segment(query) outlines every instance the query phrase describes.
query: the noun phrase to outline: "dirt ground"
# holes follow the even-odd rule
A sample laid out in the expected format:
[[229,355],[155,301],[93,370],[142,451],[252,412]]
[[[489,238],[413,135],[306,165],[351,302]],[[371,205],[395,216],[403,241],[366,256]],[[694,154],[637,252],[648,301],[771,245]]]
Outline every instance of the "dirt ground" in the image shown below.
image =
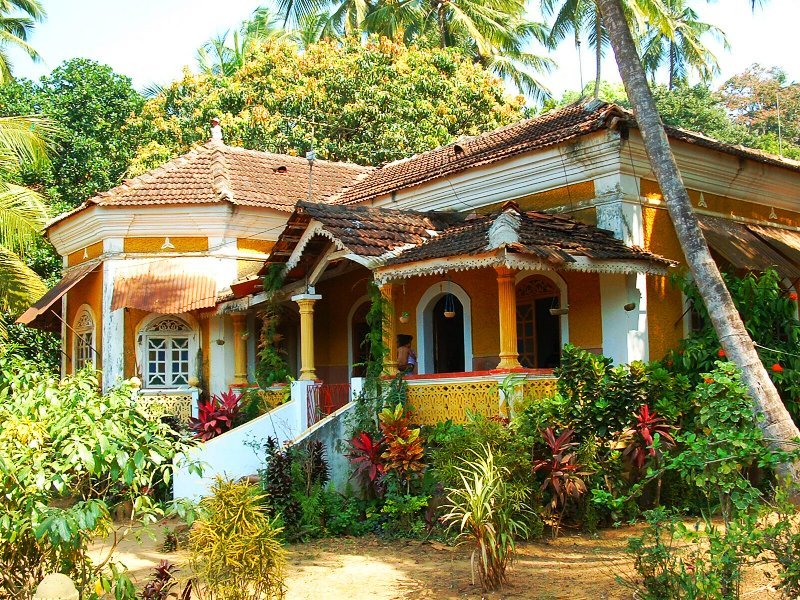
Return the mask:
[[[440,543],[405,540],[384,540],[376,537],[328,539],[290,546],[287,574],[287,600],[354,600],[367,597],[371,600],[419,599],[529,599],[534,600],[581,599],[600,600],[631,599],[632,592],[615,582],[615,576],[631,573],[631,562],[623,552],[627,538],[637,532],[637,528],[626,528],[605,530],[594,536],[565,533],[558,540],[519,544],[517,561],[509,572],[508,582],[500,592],[484,595],[478,586],[471,585],[470,553],[466,549],[449,547]],[[129,569],[138,585],[146,582],[150,569],[162,559],[167,559],[180,567],[186,560],[185,551],[161,552],[162,535],[159,531],[155,540],[144,538],[141,543],[132,538],[125,539],[117,548],[116,558]],[[748,573],[743,598],[763,599],[778,598],[762,571]]]

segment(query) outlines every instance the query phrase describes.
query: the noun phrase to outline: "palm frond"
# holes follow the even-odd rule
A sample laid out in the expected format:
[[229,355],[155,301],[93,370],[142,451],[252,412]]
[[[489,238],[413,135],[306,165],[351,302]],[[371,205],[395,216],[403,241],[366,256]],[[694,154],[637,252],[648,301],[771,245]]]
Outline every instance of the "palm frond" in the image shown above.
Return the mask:
[[47,287],[38,275],[24,263],[19,256],[4,246],[0,245],[0,311],[18,314],[25,310],[36,301],[47,291]]
[[18,254],[22,254],[27,246],[38,236],[47,219],[47,211],[44,199],[34,191],[20,186],[0,182],[0,245]]
[[48,118],[36,116],[12,116],[8,117],[0,117],[0,171],[8,172],[25,165],[36,166],[47,164],[50,154],[57,149],[55,139],[59,131],[55,123]]

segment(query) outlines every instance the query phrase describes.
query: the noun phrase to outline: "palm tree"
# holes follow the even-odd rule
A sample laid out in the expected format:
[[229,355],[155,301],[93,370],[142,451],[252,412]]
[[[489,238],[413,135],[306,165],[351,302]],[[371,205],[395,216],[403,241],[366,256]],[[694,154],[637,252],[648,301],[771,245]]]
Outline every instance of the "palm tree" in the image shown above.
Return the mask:
[[280,0],[279,11],[287,24],[296,24],[322,12],[330,15],[327,27],[328,36],[349,35],[358,32],[381,35],[392,38],[402,37],[405,42],[431,47],[457,47],[473,59],[498,75],[515,83],[520,90],[536,99],[546,96],[547,91],[534,75],[549,70],[554,63],[548,58],[539,56],[527,50],[532,42],[544,42],[547,37],[545,28],[540,24],[529,21],[526,17],[526,5],[524,0],[338,0]]
[[719,28],[699,20],[697,13],[687,4],[687,0],[662,0],[665,10],[665,18],[669,24],[667,33],[660,27],[650,27],[642,43],[642,61],[645,69],[654,79],[656,71],[666,64],[668,69],[668,88],[673,90],[677,83],[685,82],[690,70],[697,72],[705,83],[719,72],[719,66],[716,58],[709,48],[704,44],[702,38],[706,35],[710,35],[723,43],[725,48],[729,48],[725,35]]
[[[13,314],[21,312],[40,297],[46,290],[46,286],[36,273],[25,264],[22,253],[38,237],[47,217],[46,205],[39,194],[31,190],[8,182],[8,177],[26,165],[40,165],[45,162],[51,146],[48,140],[53,138],[54,130],[52,122],[36,117],[0,117],[0,312]],[[0,344],[6,338],[6,330],[0,317]]]
[[12,65],[7,52],[9,48],[14,47],[21,49],[35,61],[41,60],[39,54],[27,41],[35,23],[43,21],[46,15],[41,0],[0,0],[0,84],[5,83],[13,79],[12,72]]
[[201,73],[229,77],[243,67],[256,49],[267,40],[288,37],[289,34],[285,31],[269,8],[263,6],[255,9],[250,19],[244,21],[238,30],[229,30],[209,40],[197,50],[196,60]]
[[576,46],[580,47],[581,36],[585,34],[595,54],[595,74],[594,97],[599,97],[601,78],[601,65],[605,49],[608,45],[608,36],[595,0],[542,0],[542,13],[547,18],[554,17],[547,41],[548,47],[555,49],[570,33],[574,36]]
[[[800,435],[760,359],[739,315],[706,243],[682,180],[648,83],[647,76],[625,16],[622,0],[597,0],[610,40],[627,94],[632,106],[649,161],[661,190],[683,252],[726,356],[741,370],[743,380],[755,402],[754,409],[764,417],[758,422],[768,443],[775,449],[790,452],[796,449],[795,441]],[[794,496],[800,492],[800,466],[796,463],[782,463],[776,470],[780,480],[790,483]],[[751,0],[752,7],[759,0]]]

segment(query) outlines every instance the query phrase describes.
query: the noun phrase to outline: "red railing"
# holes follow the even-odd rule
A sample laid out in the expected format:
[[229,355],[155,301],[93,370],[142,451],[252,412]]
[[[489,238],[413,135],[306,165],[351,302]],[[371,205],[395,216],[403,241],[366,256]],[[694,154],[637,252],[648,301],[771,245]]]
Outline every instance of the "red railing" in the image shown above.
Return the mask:
[[350,402],[350,383],[338,384],[331,384],[319,383],[311,386],[307,388],[307,404],[308,426],[312,426],[323,418],[331,414],[344,406]]

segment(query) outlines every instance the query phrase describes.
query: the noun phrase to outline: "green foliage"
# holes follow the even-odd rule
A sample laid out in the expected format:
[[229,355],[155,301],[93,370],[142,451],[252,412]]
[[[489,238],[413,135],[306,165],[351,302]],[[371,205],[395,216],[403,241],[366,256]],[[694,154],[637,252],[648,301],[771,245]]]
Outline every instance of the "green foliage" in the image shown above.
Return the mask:
[[443,516],[443,521],[459,529],[458,542],[467,544],[473,548],[472,560],[473,568],[477,562],[479,580],[484,591],[498,588],[504,582],[506,569],[513,561],[516,548],[515,537],[527,535],[528,531],[522,516],[529,509],[505,482],[509,474],[508,470],[495,464],[491,448],[484,447],[481,453],[473,452],[475,459],[466,462],[460,469],[461,485],[448,489],[449,512]]
[[687,400],[689,393],[689,381],[684,377],[671,376],[657,363],[646,364],[636,361],[628,365],[612,366],[609,358],[593,354],[571,345],[566,345],[563,350],[561,364],[557,371],[559,392],[563,398],[563,412],[564,426],[574,429],[580,441],[595,437],[606,440],[625,431],[631,422],[632,414],[643,404],[654,407],[661,414],[674,420],[692,407]]
[[260,387],[267,388],[277,383],[287,383],[291,379],[285,352],[279,346],[280,336],[278,329],[282,315],[282,307],[276,292],[282,287],[285,276],[283,265],[271,265],[264,277],[263,288],[270,296],[261,313],[262,323],[260,338],[257,345],[258,359],[255,370],[255,378]]
[[[749,334],[756,344],[769,349],[757,348],[763,363],[769,373],[788,409],[795,419],[800,418],[800,358],[796,350],[800,342],[800,323],[796,318],[797,296],[782,288],[780,275],[771,269],[760,275],[750,274],[740,277],[723,273],[723,278]],[[697,312],[698,329],[681,342],[679,349],[667,355],[662,363],[674,373],[684,375],[694,387],[698,385],[709,371],[713,370],[716,361],[723,357],[719,342],[696,286],[686,277],[679,277],[674,280],[686,295],[688,304]]]
[[107,66],[82,57],[66,61],[36,83],[24,80],[0,87],[0,113],[7,115],[43,114],[53,120],[59,128],[58,142],[60,149],[49,167],[40,168],[22,173],[24,183],[43,189],[52,200],[58,202],[58,210],[72,208],[99,192],[109,189],[121,181],[140,141],[125,128],[126,121],[141,110],[144,99],[132,86],[130,79],[116,73]]
[[165,423],[148,419],[137,409],[128,383],[102,395],[93,376],[86,371],[60,382],[49,373],[43,373],[19,357],[0,353],[0,515],[0,594],[13,597],[30,592],[47,572],[64,572],[71,576],[87,597],[92,597],[92,585],[98,581],[106,589],[126,589],[130,584],[121,570],[95,563],[87,550],[95,537],[108,535],[114,530],[109,508],[115,504],[128,505],[128,519],[150,523],[165,513],[156,501],[170,483],[173,459],[177,453],[187,453],[191,447]]
[[280,538],[282,530],[275,519],[268,515],[263,496],[255,486],[246,482],[235,483],[218,479],[210,495],[201,500],[199,516],[190,533],[190,566],[198,582],[193,591],[201,598],[233,600],[248,600],[281,598],[285,597],[284,574],[286,563],[286,552],[282,546]]
[[428,507],[431,497],[427,495],[399,494],[388,494],[381,509],[381,513],[384,519],[382,526],[382,532],[390,536],[419,537],[424,533],[426,528],[424,513]]
[[459,135],[473,135],[516,120],[520,116],[521,102],[507,100],[502,82],[454,50],[426,50],[384,40],[349,38],[339,42],[324,42],[308,46],[301,55],[292,43],[270,39],[257,50],[244,68],[229,76],[195,76],[189,72],[146,103],[140,115],[131,121],[135,136],[144,142],[134,167],[139,173],[208,140],[208,127],[211,117],[219,114],[227,143],[254,149],[301,155],[311,148],[313,130],[315,152],[320,158],[375,164],[404,157],[448,143]]

